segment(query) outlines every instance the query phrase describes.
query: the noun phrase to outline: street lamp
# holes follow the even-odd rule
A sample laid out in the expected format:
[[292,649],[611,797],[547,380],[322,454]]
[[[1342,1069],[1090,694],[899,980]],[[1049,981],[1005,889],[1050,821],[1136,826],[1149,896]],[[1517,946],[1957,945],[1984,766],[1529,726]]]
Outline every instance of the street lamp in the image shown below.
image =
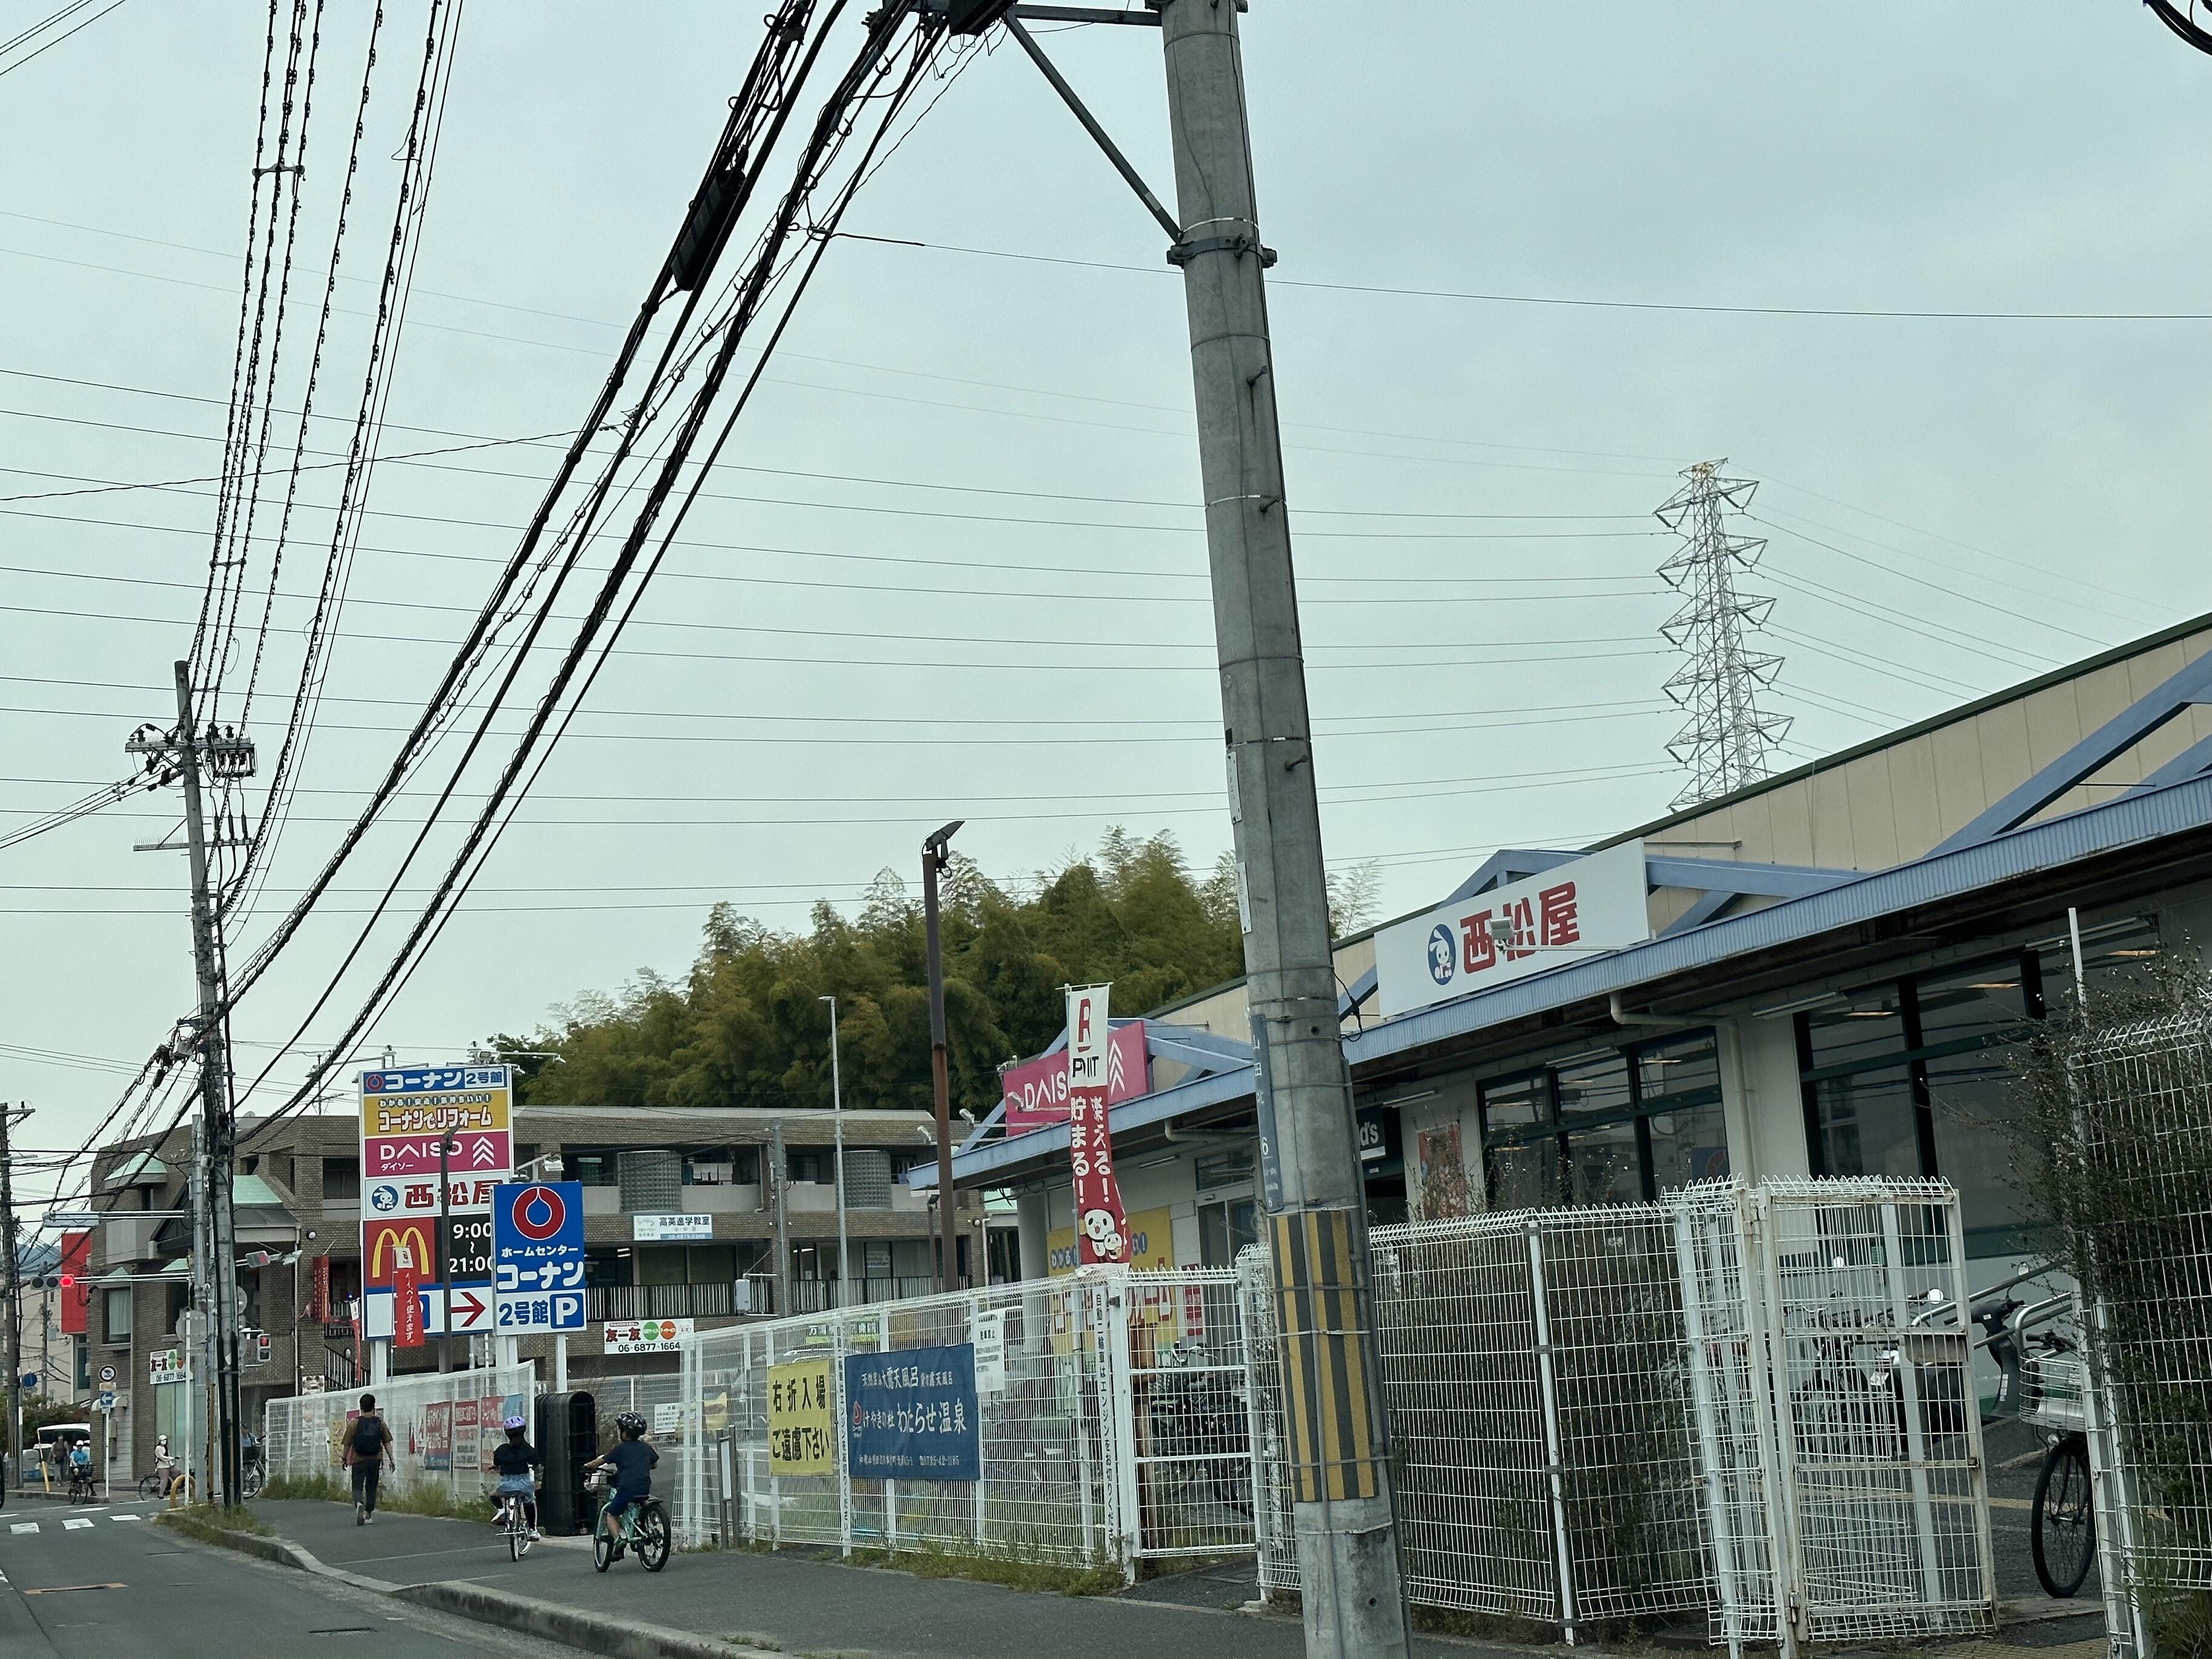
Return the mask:
[[833,1092],[834,1170],[838,1237],[839,1288],[836,1304],[841,1308],[847,1304],[850,1285],[842,1115],[842,1084],[840,1069],[836,998],[827,994],[817,999],[827,1004],[830,1011]]
[[957,1288],[957,1248],[951,1220],[951,1152],[945,1021],[940,937],[938,875],[949,861],[949,841],[964,822],[956,820],[933,833],[922,844],[926,942],[932,1048],[931,1051],[937,1158],[937,1186],[943,1223],[939,1229],[939,1289],[948,1291]]

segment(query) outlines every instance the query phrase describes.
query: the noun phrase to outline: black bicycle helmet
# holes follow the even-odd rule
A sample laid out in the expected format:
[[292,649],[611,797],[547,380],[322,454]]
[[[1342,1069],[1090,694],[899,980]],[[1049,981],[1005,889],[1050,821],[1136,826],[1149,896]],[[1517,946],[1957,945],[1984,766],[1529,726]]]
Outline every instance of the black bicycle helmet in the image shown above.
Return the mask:
[[646,1431],[647,1425],[644,1418],[635,1413],[623,1413],[617,1416],[616,1422],[617,1431],[625,1437],[642,1436]]

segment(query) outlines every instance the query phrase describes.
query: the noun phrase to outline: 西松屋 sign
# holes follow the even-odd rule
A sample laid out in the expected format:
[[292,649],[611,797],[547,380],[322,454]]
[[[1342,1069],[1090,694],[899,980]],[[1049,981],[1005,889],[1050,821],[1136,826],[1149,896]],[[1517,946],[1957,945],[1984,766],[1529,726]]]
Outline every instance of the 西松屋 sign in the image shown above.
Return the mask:
[[1108,1076],[1110,1046],[1108,1015],[1109,986],[1072,987],[1067,993],[1067,1072],[1071,1158],[1079,1255],[1082,1265],[1126,1264],[1129,1256],[1124,1210],[1114,1166],[1109,1119]]
[[1650,938],[1644,843],[1636,840],[1569,860],[1534,878],[1472,896],[1386,927],[1376,935],[1376,991],[1381,1012],[1392,1017],[1481,991]]
[[[1069,1069],[1065,1054],[1055,1050],[1006,1068],[1000,1075],[1003,1110],[1001,1122],[1006,1135],[1018,1135],[1069,1119]],[[1129,1022],[1111,1030],[1106,1066],[1107,1100],[1109,1106],[1150,1092],[1148,1055],[1145,1024],[1141,1020]]]

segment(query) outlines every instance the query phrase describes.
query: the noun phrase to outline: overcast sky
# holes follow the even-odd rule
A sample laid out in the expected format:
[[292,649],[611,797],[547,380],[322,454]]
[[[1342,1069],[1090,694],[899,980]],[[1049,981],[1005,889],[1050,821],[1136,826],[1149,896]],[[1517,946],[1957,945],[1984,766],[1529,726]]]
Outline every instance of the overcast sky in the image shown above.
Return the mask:
[[[1764,534],[1790,764],[2212,607],[2201,526],[2212,483],[2206,322],[1756,314],[1722,310],[2203,313],[2212,256],[2212,70],[2129,2],[1802,6],[1256,2],[1243,22],[1291,492],[1331,863],[1378,862],[1386,913],[1429,904],[1498,845],[1578,844],[1662,811],[1677,789],[1656,505],[1699,458],[1763,481],[1745,534]],[[680,973],[714,899],[792,928],[817,896],[845,904],[943,820],[994,875],[1051,868],[1115,825],[1172,832],[1201,868],[1227,843],[1182,302],[1160,234],[1021,55],[1006,42],[953,81],[859,201],[847,228],[928,245],[834,247],[778,364],[617,659],[459,919],[372,1040],[429,1060],[647,968]],[[131,726],[170,715],[169,664],[187,653],[212,533],[211,485],[57,496],[82,483],[197,479],[216,470],[230,381],[265,15],[259,6],[135,0],[0,79],[0,824],[13,825],[122,774]],[[384,451],[572,430],[671,237],[756,45],[760,7],[468,0]],[[180,855],[131,851],[175,823],[149,798],[5,851],[0,1097],[33,1103],[33,1147],[73,1146],[193,999]],[[536,499],[555,452],[517,446],[379,469],[321,721],[247,948],[322,860],[435,675]],[[350,415],[427,0],[392,0],[317,410]],[[1158,190],[1170,186],[1157,34],[1091,27],[1043,38]],[[243,1065],[258,1073],[318,993],[390,853],[378,845],[237,1018]],[[369,6],[329,0],[303,203],[304,268],[328,246]],[[327,471],[307,489],[280,595],[310,586],[329,533]],[[280,597],[270,651],[280,694],[307,607]],[[296,410],[312,305],[285,343],[279,405]],[[323,420],[310,447],[342,448],[349,422]],[[52,8],[7,0],[6,34]]]

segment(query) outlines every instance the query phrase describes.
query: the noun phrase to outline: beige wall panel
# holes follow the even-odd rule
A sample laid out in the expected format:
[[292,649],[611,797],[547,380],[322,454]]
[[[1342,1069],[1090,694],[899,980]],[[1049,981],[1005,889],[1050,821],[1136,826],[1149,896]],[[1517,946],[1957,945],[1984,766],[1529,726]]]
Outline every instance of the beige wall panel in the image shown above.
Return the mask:
[[1932,738],[1921,738],[1888,751],[1892,787],[1893,862],[1901,862],[1923,855],[1941,840],[1936,747]]
[[1855,805],[1875,768],[1861,760],[1832,772],[1814,774],[1807,790],[1809,804],[1809,842],[1806,856],[1788,861],[1835,867],[1857,867]]

